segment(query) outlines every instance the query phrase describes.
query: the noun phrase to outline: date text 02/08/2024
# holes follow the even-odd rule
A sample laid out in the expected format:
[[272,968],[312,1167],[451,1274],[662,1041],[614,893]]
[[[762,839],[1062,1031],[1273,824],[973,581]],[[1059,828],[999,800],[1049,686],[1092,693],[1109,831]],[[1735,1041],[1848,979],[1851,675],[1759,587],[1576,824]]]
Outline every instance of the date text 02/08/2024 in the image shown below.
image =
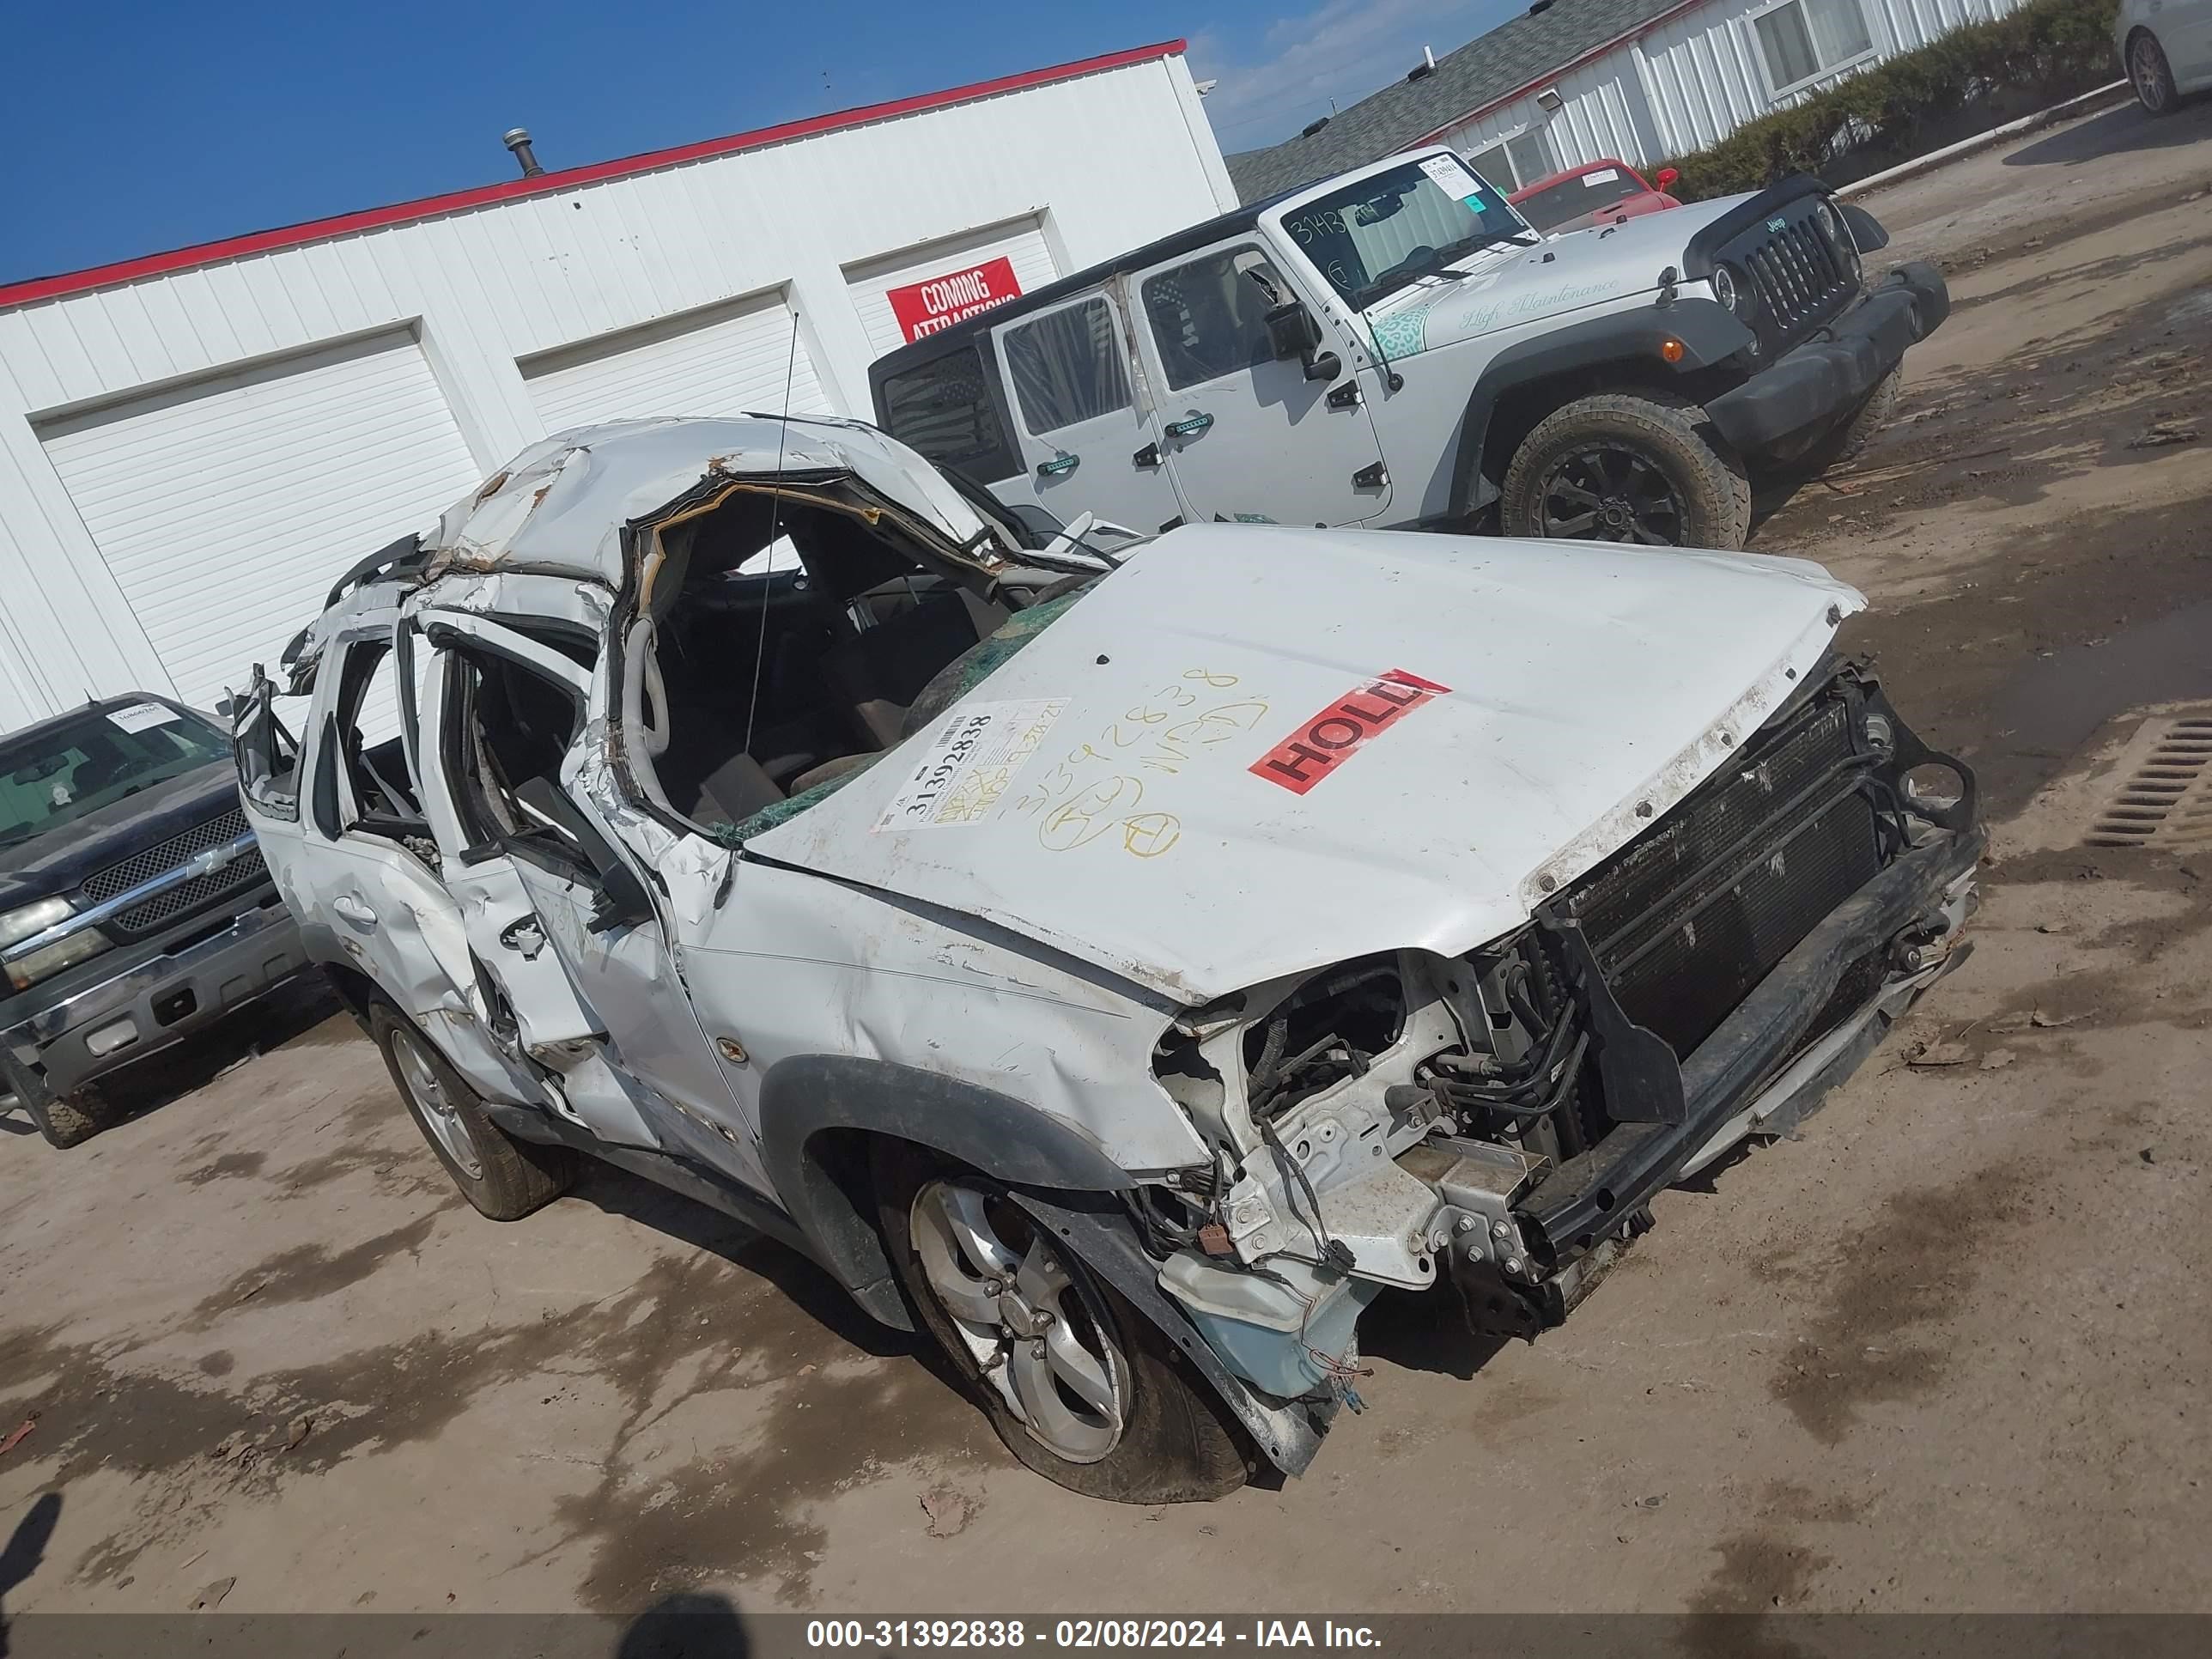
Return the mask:
[[909,1649],[1007,1649],[1033,1646],[1051,1650],[1250,1647],[1376,1649],[1382,1644],[1371,1626],[1321,1619],[1164,1619],[1126,1617],[1060,1619],[1050,1625],[1021,1619],[811,1620],[807,1624],[806,1644],[811,1649],[867,1651]]

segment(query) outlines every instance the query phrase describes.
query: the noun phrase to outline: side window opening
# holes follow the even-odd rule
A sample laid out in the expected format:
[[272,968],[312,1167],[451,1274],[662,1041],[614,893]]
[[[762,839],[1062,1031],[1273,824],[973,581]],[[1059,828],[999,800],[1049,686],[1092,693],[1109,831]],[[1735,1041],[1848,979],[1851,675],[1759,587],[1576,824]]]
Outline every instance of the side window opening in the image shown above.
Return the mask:
[[408,841],[427,841],[428,831],[421,805],[420,793],[400,732],[402,707],[398,682],[398,658],[388,638],[357,641],[347,650],[332,727],[337,747],[337,764],[341,767],[352,799],[343,829]]
[[1141,287],[1142,304],[1170,387],[1177,390],[1253,369],[1274,360],[1266,321],[1267,313],[1291,293],[1267,258],[1255,247],[1222,249],[1146,278]]
[[565,689],[511,661],[487,653],[447,651],[443,660],[448,676],[448,725],[441,737],[441,757],[458,811],[472,845],[487,847],[514,842],[543,843],[580,863],[582,851],[569,831],[526,802],[524,793],[538,783],[557,788],[560,769],[580,721],[580,711]]
[[1124,355],[1108,301],[1100,295],[1009,329],[1004,338],[1005,355],[1025,428],[1031,434],[1042,435],[1131,407],[1132,397]]
[[790,798],[841,782],[904,738],[907,711],[935,675],[1006,618],[1005,608],[980,600],[908,544],[893,523],[828,497],[741,489],[716,509],[676,531],[656,592],[652,659],[644,667],[645,757],[665,799],[678,815],[709,831],[740,823]]
[[258,810],[280,819],[297,820],[300,808],[300,745],[294,732],[301,729],[308,711],[308,698],[278,698],[274,684],[262,678],[246,692],[236,727],[234,750],[242,792]]

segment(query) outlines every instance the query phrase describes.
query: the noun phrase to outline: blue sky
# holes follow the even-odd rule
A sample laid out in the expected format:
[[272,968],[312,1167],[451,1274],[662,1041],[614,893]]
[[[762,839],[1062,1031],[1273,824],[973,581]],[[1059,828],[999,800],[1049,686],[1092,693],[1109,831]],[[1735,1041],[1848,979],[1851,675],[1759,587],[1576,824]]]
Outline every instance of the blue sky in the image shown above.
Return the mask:
[[552,0],[494,8],[418,0],[304,7],[253,0],[75,6],[27,2],[9,8],[5,33],[14,69],[0,121],[0,281],[57,271],[510,177],[501,132],[526,125],[549,168],[599,161],[1167,39],[1188,38],[1193,73],[1220,81],[1207,105],[1225,152],[1264,146],[1405,72],[1426,43],[1441,55],[1519,9],[1511,0],[1123,0],[1116,5],[827,0],[777,5]]

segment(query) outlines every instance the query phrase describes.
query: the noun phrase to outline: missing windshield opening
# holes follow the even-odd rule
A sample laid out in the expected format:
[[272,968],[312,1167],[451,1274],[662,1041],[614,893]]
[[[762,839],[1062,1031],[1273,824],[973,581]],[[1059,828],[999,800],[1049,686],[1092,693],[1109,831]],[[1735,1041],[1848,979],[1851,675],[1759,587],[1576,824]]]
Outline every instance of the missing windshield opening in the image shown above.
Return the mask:
[[836,483],[796,489],[739,485],[663,533],[667,553],[649,586],[653,646],[642,670],[641,733],[656,781],[676,813],[711,830],[738,824],[792,798],[848,777],[902,739],[910,708],[936,674],[1006,618],[1004,608],[976,598],[890,514]]

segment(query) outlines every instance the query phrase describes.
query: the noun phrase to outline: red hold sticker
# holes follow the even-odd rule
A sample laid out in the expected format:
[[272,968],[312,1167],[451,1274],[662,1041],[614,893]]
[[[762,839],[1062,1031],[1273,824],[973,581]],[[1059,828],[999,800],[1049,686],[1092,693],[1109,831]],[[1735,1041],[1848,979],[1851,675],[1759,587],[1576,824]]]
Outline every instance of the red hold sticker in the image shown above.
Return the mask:
[[1395,668],[1367,682],[1320,712],[1249,768],[1250,773],[1302,795],[1328,775],[1364,743],[1438,695],[1447,694],[1450,688]]

